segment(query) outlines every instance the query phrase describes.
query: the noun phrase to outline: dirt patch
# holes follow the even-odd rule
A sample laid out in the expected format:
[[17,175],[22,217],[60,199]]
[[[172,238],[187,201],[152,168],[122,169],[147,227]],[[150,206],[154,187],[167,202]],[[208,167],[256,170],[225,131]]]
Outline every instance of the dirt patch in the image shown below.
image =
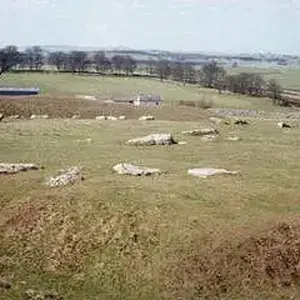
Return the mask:
[[39,96],[25,97],[0,97],[0,113],[4,113],[5,117],[15,115],[19,115],[23,118],[30,118],[31,115],[47,115],[51,118],[71,118],[75,115],[80,115],[81,118],[94,118],[99,115],[112,116],[117,116],[124,115],[128,119],[137,119],[143,115],[151,115],[155,116],[155,119],[177,121],[183,120],[190,121],[208,118],[209,113],[202,109],[191,107],[184,107],[176,106],[172,107],[167,105],[156,107],[138,107],[131,104],[109,104],[98,101],[82,100],[70,97],[60,97],[44,95]]
[[172,262],[167,272],[169,280],[167,282],[167,289],[173,293],[176,297],[185,297],[180,293],[187,293],[196,299],[219,299],[223,296],[239,293],[246,295],[250,291],[263,291],[281,289],[285,289],[300,281],[300,224],[290,221],[285,221],[269,224],[259,231],[231,233],[231,239],[222,240],[220,236],[221,242],[203,240],[192,241],[175,253],[176,263]]

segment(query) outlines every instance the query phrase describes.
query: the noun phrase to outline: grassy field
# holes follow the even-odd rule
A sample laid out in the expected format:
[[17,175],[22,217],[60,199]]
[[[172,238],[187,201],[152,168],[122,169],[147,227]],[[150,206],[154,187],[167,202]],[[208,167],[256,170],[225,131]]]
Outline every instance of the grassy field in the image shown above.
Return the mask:
[[[12,288],[5,290],[0,286],[0,299],[21,299],[24,292],[29,289],[41,291],[55,290],[66,299],[228,299],[298,299],[300,295],[297,286],[299,276],[300,248],[299,206],[300,154],[296,149],[300,146],[300,131],[299,124],[291,130],[281,130],[272,122],[252,122],[250,126],[239,127],[220,125],[220,140],[213,142],[203,142],[200,138],[181,136],[180,131],[211,125],[206,119],[197,122],[185,121],[156,121],[145,123],[136,121],[100,122],[89,120],[37,120],[0,123],[0,162],[31,162],[42,165],[45,169],[0,178],[0,277],[12,282]],[[85,180],[72,186],[52,190],[43,183],[60,168],[79,164],[84,167]],[[176,140],[187,141],[187,145],[147,147],[131,147],[124,144],[127,139],[154,132],[172,132]],[[119,162],[127,162],[160,168],[167,173],[156,177],[135,178],[113,174],[112,167]],[[186,174],[189,167],[222,167],[240,171],[239,175],[226,177],[222,176],[206,179],[197,179]],[[233,134],[242,137],[240,142],[225,141],[226,137]],[[91,144],[77,141],[92,138]]]
[[123,78],[90,76],[84,76],[60,74],[36,74],[28,73],[26,74],[4,74],[0,79],[0,85],[9,86],[35,86],[41,89],[42,94],[47,94],[71,97],[78,95],[94,95],[101,99],[113,99],[117,100],[127,98],[135,99],[136,95],[140,92],[147,93],[154,93],[162,96],[166,104],[176,105],[180,100],[201,102],[211,102],[214,107],[223,108],[258,109],[274,109],[270,99],[260,99],[238,95],[219,95],[217,91],[200,88],[196,86],[190,85],[182,86],[184,85],[167,82],[161,82],[157,80],[148,80],[141,78]]
[[275,79],[286,89],[291,90],[300,91],[300,68],[280,67],[275,68],[249,67],[239,67],[231,69],[229,71],[235,74],[237,73],[244,72],[256,72],[263,75],[267,80],[274,78]]

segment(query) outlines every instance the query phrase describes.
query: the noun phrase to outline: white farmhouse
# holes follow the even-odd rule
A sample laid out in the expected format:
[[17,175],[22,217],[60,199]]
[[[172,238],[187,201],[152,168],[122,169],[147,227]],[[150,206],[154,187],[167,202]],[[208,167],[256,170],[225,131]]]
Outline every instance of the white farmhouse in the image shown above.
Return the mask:
[[153,106],[157,106],[162,104],[162,100],[161,96],[157,95],[149,94],[150,95],[141,94],[133,101],[134,105],[138,106],[142,105]]

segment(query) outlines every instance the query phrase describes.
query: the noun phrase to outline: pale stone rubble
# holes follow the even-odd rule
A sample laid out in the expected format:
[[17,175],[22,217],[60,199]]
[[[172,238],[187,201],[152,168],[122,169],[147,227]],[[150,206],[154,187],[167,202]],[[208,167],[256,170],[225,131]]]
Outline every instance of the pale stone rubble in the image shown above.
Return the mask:
[[280,122],[276,124],[278,125],[277,126],[280,128],[290,128],[292,127],[288,124],[284,122]]
[[117,118],[112,116],[108,116],[107,119],[107,120],[116,121],[117,119]]
[[201,140],[204,141],[213,141],[217,139],[218,137],[215,135],[205,135],[201,137]]
[[207,178],[208,176],[212,176],[221,174],[228,175],[235,175],[239,173],[236,171],[229,171],[225,169],[206,168],[193,168],[195,169],[190,169],[188,170],[188,174],[191,175],[196,176],[200,178]]
[[154,175],[161,174],[161,170],[156,168],[151,168],[143,167],[125,163],[122,164],[114,165],[113,170],[119,174],[123,175],[142,176]]
[[202,129],[197,129],[193,130],[185,131],[182,132],[183,135],[200,136],[211,135],[215,135],[219,134],[219,131],[217,129],[213,128],[204,128]]
[[50,117],[47,115],[36,115],[34,114],[30,116],[31,121],[32,120],[37,119],[47,119]]
[[24,172],[30,170],[39,170],[39,168],[37,165],[30,163],[0,163],[0,174],[15,174],[19,172]]
[[65,186],[70,184],[74,184],[77,181],[83,180],[84,179],[82,175],[82,168],[80,167],[74,166],[76,167],[72,167],[66,170],[61,170],[59,175],[55,177],[51,177],[47,183],[45,184],[51,187],[56,187]]
[[177,142],[175,142],[172,135],[168,133],[161,133],[159,134],[152,134],[142,137],[135,138],[127,141],[126,140],[125,144],[130,145],[137,145],[135,146],[142,145],[168,145],[177,144]]
[[233,141],[239,141],[242,139],[240,137],[234,136],[230,136],[226,138],[226,140]]
[[107,117],[102,115],[103,116],[97,116],[96,115],[95,120],[107,120]]
[[145,115],[147,116],[141,116],[139,119],[139,120],[144,121],[155,120],[155,117],[150,115]]

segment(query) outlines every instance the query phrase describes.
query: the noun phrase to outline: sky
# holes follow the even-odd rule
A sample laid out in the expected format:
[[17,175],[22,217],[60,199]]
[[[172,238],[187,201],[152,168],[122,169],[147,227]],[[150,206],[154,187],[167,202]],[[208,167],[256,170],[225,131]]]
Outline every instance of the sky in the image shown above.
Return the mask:
[[126,47],[136,49],[154,49],[175,51],[236,53],[263,52],[294,54],[300,54],[300,0],[108,0],[0,0],[1,17],[0,22],[0,47],[10,44],[21,46],[34,45],[63,45],[97,47]]

